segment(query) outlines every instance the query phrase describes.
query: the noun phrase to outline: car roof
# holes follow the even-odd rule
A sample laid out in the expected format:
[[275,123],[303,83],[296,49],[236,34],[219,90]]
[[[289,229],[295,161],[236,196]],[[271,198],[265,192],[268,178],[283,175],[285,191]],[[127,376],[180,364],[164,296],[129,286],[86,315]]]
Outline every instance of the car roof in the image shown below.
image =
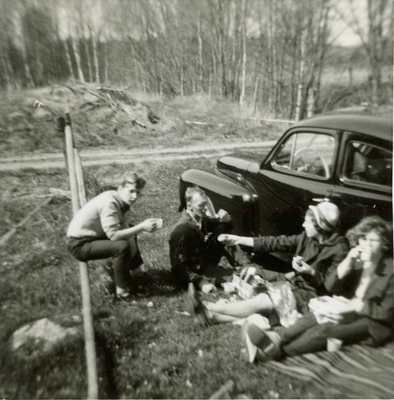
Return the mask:
[[339,113],[335,114],[316,116],[308,119],[302,120],[293,125],[293,127],[306,127],[325,128],[339,130],[343,130],[365,134],[378,138],[391,141],[393,140],[393,120],[388,116],[376,116],[352,114],[343,114]]

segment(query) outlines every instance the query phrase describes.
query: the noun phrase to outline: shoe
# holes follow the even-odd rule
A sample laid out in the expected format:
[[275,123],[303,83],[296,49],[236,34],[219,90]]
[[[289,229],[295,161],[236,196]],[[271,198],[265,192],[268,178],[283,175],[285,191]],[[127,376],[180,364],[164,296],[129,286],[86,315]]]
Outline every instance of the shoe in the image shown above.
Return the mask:
[[142,285],[138,285],[138,286],[134,291],[137,296],[142,297],[147,297],[152,295],[153,294]]
[[125,289],[118,287],[116,287],[116,298],[117,298],[124,301],[128,301],[132,299],[132,295],[130,289]]
[[188,286],[188,291],[186,301],[186,309],[190,314],[193,318],[194,322],[199,324],[203,326],[206,326],[211,324],[207,315],[205,307],[199,298],[196,292],[194,284],[191,281]]
[[281,347],[280,349],[281,340],[280,336],[275,332],[268,330],[271,328],[266,318],[258,314],[254,314],[247,318],[242,328],[241,335],[241,339],[244,347],[241,351],[241,358],[247,362],[253,363],[255,359],[263,362],[280,358],[281,356]]
[[142,267],[143,266],[139,266],[138,268],[130,270],[130,276],[133,278],[141,277],[144,273],[144,271]]

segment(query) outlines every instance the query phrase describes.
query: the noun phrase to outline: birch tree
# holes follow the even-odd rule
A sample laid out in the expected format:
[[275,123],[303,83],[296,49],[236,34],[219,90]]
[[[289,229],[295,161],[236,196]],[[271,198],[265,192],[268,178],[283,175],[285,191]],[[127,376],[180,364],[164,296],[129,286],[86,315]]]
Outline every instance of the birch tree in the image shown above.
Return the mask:
[[15,7],[12,9],[11,14],[12,30],[14,34],[13,38],[13,42],[19,51],[22,59],[22,65],[24,73],[24,77],[25,83],[27,87],[35,87],[27,55],[26,37],[25,37],[23,28],[22,19],[22,15],[25,10],[26,6],[26,2],[15,1],[14,3]]
[[[393,0],[369,0],[359,1],[347,0],[348,10],[351,11],[345,14],[337,4],[335,9],[337,13],[359,37],[368,60],[370,70],[371,92],[371,102],[373,107],[377,107],[379,102],[379,91],[381,84],[382,73],[384,54],[384,42],[390,40],[391,46],[387,47],[392,49],[392,41],[393,34],[392,30],[393,10]],[[367,29],[364,28],[366,23]],[[363,6],[365,10],[363,13]]]
[[1,66],[2,66],[0,74],[4,82],[4,86],[6,90],[11,89],[14,85],[14,73],[10,59],[9,52],[9,44],[11,32],[10,33],[11,23],[11,5],[10,1],[4,1],[0,3],[0,32],[2,39],[0,42],[0,48]]
[[245,96],[246,76],[246,61],[247,57],[246,50],[246,12],[247,2],[246,0],[242,0],[242,72],[241,89],[241,93],[240,97],[239,102],[242,106]]

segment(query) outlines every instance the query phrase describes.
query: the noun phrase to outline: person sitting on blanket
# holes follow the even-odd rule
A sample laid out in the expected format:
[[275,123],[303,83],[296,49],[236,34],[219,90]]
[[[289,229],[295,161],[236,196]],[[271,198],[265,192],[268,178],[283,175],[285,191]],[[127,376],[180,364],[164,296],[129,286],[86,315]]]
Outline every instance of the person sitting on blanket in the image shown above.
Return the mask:
[[[281,250],[294,254],[293,265],[295,272],[291,272],[292,276],[286,275],[273,271],[262,270],[257,273],[268,281],[289,279],[296,301],[297,311],[302,314],[308,311],[307,305],[310,299],[327,293],[324,285],[329,272],[337,267],[340,262],[344,259],[349,249],[348,242],[346,238],[338,233],[336,228],[339,222],[340,214],[338,207],[331,202],[326,201],[308,207],[303,225],[304,232],[298,235],[288,236],[283,235],[262,237],[241,237],[234,235],[227,235],[226,244],[231,245],[240,245],[252,247],[255,254]],[[194,321],[204,325],[214,323],[231,322],[241,318],[245,318],[255,313],[271,316],[271,320],[277,320],[273,302],[267,293],[261,293],[252,298],[230,303],[213,303],[201,301],[192,284],[190,284],[186,304],[187,311],[194,317]]]
[[344,345],[356,343],[378,346],[393,338],[394,316],[393,281],[392,228],[381,218],[377,216],[370,216],[365,218],[347,233],[351,245],[353,246],[346,257],[324,282],[328,291],[335,295],[340,295],[349,299],[348,306],[353,312],[353,318],[339,319],[335,322],[318,322],[319,317],[310,312],[305,315],[288,328],[280,327],[269,330],[265,321],[258,315],[253,315],[245,321],[242,330],[242,340],[244,347],[242,354],[244,359],[252,363],[255,358],[262,361],[324,350],[329,337],[341,340]]

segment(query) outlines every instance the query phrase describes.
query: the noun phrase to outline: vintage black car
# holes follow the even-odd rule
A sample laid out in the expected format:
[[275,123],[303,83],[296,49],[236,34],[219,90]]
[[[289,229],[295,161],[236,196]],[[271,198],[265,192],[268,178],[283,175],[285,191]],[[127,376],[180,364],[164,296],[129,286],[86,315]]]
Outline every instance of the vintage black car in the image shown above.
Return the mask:
[[392,222],[392,149],[393,131],[392,118],[343,114],[339,113],[330,115],[317,116],[297,123],[289,128],[270,151],[258,153],[236,153],[224,156],[217,161],[216,171],[187,170],[180,178],[180,209],[185,208],[184,194],[187,187],[196,185],[204,189],[211,200],[216,211],[223,209],[231,213],[234,223],[233,233],[250,236],[287,234],[296,234],[303,230],[301,226],[307,206],[321,199],[328,198],[339,206],[343,215],[341,228],[345,231],[352,226],[364,215],[377,213],[388,221]]

